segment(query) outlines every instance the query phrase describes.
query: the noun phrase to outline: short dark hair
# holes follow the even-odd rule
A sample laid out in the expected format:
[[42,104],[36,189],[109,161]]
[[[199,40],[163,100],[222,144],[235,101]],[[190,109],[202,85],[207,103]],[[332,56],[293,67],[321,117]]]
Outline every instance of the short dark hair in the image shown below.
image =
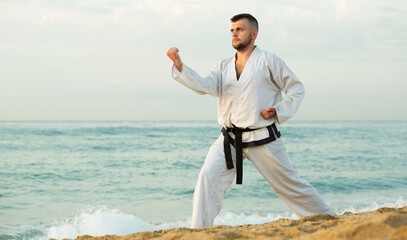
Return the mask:
[[253,30],[257,30],[258,32],[259,26],[258,28],[258,23],[257,19],[252,16],[251,14],[246,13],[242,13],[234,16],[230,19],[232,21],[230,22],[235,22],[239,20],[244,18],[248,19],[250,25]]

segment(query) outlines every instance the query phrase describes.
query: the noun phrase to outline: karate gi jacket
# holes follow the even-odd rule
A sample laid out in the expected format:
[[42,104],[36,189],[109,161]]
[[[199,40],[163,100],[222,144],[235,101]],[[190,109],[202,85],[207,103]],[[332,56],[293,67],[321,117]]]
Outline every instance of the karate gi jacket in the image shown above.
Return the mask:
[[[174,65],[172,69],[172,77],[179,82],[199,94],[209,94],[218,98],[218,123],[225,127],[231,127],[235,126],[241,128],[261,129],[255,131],[243,133],[242,140],[246,142],[254,141],[268,137],[269,133],[265,127],[275,122],[281,125],[295,114],[304,96],[304,89],[303,85],[295,75],[277,55],[261,50],[256,46],[246,63],[238,81],[236,73],[235,62],[236,56],[229,57],[218,62],[210,71],[206,76],[201,76],[192,69],[183,63],[183,67],[181,73]],[[264,119],[261,114],[262,110],[273,106],[276,110],[276,115],[269,119]]]

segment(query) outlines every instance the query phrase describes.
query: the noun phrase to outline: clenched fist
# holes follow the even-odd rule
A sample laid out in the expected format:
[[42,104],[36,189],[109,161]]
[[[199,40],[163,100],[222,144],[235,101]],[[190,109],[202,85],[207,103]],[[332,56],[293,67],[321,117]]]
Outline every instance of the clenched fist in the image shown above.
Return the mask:
[[276,109],[273,107],[269,108],[267,108],[263,110],[262,109],[261,115],[262,115],[264,119],[269,119],[275,115],[276,115]]
[[181,72],[182,70],[182,62],[180,57],[178,53],[179,51],[179,49],[175,47],[172,48],[171,48],[167,51],[167,55],[173,62],[177,69]]

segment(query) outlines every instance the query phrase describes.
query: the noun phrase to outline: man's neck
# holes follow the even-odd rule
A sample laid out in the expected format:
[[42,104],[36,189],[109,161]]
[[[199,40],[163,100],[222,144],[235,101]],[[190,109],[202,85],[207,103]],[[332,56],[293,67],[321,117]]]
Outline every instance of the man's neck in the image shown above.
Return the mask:
[[250,56],[251,54],[254,50],[256,46],[253,44],[254,45],[250,45],[246,48],[240,51],[237,51],[236,54],[236,61],[237,59],[242,60],[247,60]]

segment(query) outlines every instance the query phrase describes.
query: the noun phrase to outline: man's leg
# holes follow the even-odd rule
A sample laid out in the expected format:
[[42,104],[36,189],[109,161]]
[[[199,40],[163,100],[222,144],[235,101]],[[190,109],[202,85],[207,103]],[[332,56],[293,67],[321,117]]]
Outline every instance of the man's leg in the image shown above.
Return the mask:
[[[224,196],[235,178],[235,168],[228,170],[226,166],[223,145],[223,136],[221,135],[210,148],[202,168],[201,169],[196,185],[193,198],[193,209],[191,227],[194,228],[205,228],[213,225],[214,218],[218,215],[221,210]],[[232,149],[232,157],[235,165],[235,158],[234,149]]]
[[336,215],[323,200],[314,187],[305,180],[301,178],[296,170],[294,170],[289,161],[284,144],[280,138],[275,141],[265,145],[244,149],[245,156],[251,161],[267,181],[277,194],[297,215],[302,216],[325,213]]

